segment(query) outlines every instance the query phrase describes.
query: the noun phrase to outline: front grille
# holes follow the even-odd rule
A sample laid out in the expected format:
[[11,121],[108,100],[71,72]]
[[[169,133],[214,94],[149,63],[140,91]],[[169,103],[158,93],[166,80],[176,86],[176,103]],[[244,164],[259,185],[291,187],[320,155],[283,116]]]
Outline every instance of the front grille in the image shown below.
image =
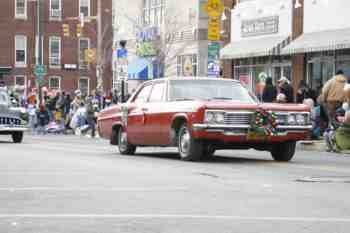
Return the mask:
[[13,118],[7,117],[0,117],[0,124],[5,125],[20,125],[21,123],[20,119]]
[[224,120],[225,124],[236,125],[245,125],[250,124],[251,118],[253,114],[254,113],[244,112],[229,112],[225,114]]

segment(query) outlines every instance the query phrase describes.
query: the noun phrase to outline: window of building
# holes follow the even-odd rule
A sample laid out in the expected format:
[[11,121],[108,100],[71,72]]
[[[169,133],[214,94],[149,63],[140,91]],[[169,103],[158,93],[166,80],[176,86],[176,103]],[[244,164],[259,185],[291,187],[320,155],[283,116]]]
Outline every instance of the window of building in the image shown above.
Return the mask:
[[61,77],[57,76],[53,76],[49,77],[49,89],[54,90],[60,90],[61,88]]
[[177,57],[177,76],[197,76],[197,55],[195,54],[191,54],[189,55],[182,55]]
[[15,0],[15,17],[18,18],[27,18],[27,1],[25,0]]
[[149,102],[160,102],[164,100],[164,97],[165,83],[163,82],[159,83],[155,83],[153,86],[153,88],[150,97]]
[[82,13],[85,17],[90,16],[90,0],[79,0],[79,17]]
[[15,86],[24,87],[25,85],[25,76],[23,75],[18,75],[14,77],[14,84]]
[[89,38],[80,38],[79,41],[79,65],[80,69],[87,69],[88,67],[88,63],[85,58],[85,51],[90,48],[90,42]]
[[81,92],[83,96],[85,96],[89,95],[90,86],[89,79],[88,77],[81,77],[79,80],[78,87]]
[[61,62],[61,38],[59,37],[50,37],[49,40],[49,63],[50,67],[59,68],[60,68]]
[[26,67],[26,57],[27,41],[27,37],[23,35],[16,35],[15,38],[15,63],[16,67]]
[[61,0],[50,0],[50,19],[53,20],[60,20],[62,15],[60,14],[62,14],[61,5]]
[[143,23],[146,25],[159,26],[163,23],[164,19],[165,9],[165,0],[143,0]]

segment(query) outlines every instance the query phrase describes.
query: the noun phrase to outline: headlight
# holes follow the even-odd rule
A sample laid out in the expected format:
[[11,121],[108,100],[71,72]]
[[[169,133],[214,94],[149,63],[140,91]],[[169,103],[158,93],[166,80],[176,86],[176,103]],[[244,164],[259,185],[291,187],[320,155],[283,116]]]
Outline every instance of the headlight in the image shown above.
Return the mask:
[[205,122],[210,123],[214,122],[215,117],[213,112],[206,112],[205,117]]
[[207,123],[221,124],[224,123],[225,114],[224,112],[216,111],[218,112],[214,111],[208,111],[205,113],[205,117],[204,121]]
[[226,115],[222,112],[218,112],[214,114],[215,116],[215,122],[220,124],[223,123],[224,123],[224,115]]
[[306,125],[306,118],[304,114],[297,114],[296,117],[296,121],[298,125]]
[[288,116],[288,124],[290,125],[294,125],[298,122],[296,122],[296,118],[295,115],[291,114]]

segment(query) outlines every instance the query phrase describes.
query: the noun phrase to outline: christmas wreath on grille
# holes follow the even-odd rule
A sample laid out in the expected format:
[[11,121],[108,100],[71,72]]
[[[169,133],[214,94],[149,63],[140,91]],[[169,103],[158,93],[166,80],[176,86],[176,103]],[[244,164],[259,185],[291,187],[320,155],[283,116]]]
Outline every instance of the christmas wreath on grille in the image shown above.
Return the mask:
[[273,112],[269,112],[263,109],[260,109],[256,110],[252,117],[251,122],[251,128],[250,130],[259,134],[263,134],[267,136],[272,136],[277,135],[277,117],[275,113]]

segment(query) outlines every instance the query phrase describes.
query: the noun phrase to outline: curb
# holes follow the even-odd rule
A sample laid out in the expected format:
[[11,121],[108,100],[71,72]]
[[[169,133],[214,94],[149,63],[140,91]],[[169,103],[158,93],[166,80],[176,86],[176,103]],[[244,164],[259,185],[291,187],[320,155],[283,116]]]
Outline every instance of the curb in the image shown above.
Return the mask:
[[318,140],[316,141],[301,141],[297,143],[297,150],[306,151],[313,151],[326,152],[326,148],[327,149],[324,141],[322,140]]

